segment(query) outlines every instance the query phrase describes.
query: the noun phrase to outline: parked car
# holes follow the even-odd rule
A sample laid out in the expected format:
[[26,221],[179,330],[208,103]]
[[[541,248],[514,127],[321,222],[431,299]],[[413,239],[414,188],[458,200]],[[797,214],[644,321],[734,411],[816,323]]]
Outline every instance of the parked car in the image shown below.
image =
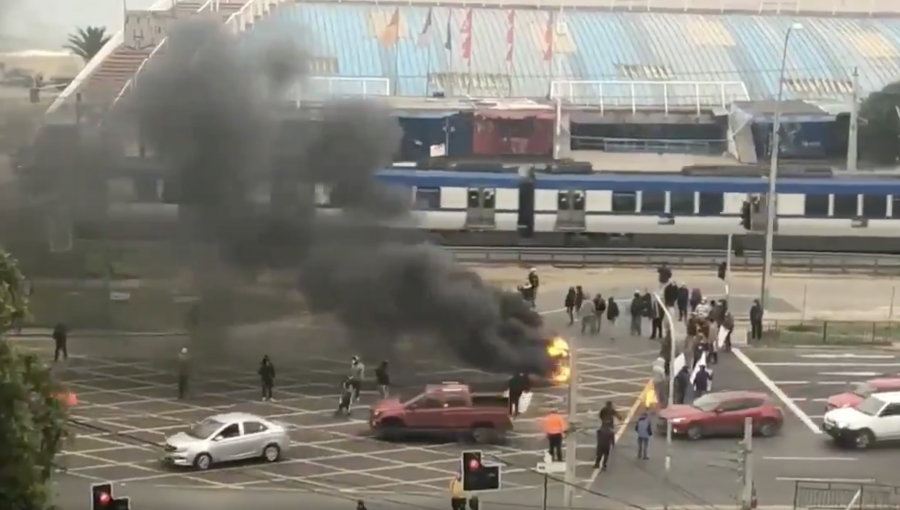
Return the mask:
[[862,449],[869,448],[877,442],[900,440],[900,390],[895,392],[877,393],[871,395],[855,406],[838,408],[827,412],[824,417],[822,428],[837,444]]
[[477,442],[490,443],[503,440],[513,424],[509,413],[508,398],[501,394],[473,394],[467,385],[455,383],[445,383],[438,385],[427,385],[424,392],[408,399],[390,399],[381,401],[371,408],[369,421],[370,427],[378,436],[391,439],[400,439],[411,436],[460,437],[474,438]]
[[705,437],[734,435],[738,436],[744,434],[745,418],[753,418],[754,434],[766,437],[777,435],[783,424],[784,416],[782,409],[765,393],[746,391],[724,391],[707,394],[697,399],[691,405],[674,405],[660,411],[659,427],[664,431],[669,420],[672,424],[673,434],[693,440],[697,440]]
[[894,377],[892,378],[881,378],[873,379],[853,385],[848,391],[834,395],[828,398],[827,403],[827,411],[845,407],[854,407],[873,394],[887,392],[900,391],[900,377]]
[[290,445],[290,439],[287,425],[247,413],[227,413],[210,417],[194,425],[187,432],[180,432],[166,439],[163,461],[171,465],[193,467],[202,470],[206,470],[216,463],[256,458],[260,458],[267,462],[277,462]]

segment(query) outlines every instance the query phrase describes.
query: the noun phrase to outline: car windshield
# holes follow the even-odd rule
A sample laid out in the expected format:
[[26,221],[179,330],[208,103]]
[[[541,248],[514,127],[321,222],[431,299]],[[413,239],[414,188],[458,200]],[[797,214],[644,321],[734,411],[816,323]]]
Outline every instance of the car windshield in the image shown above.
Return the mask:
[[857,411],[870,416],[876,416],[885,405],[884,401],[872,396],[867,398],[856,407]]
[[225,424],[213,419],[207,419],[196,424],[186,433],[190,436],[199,439],[208,439]]
[[853,387],[852,392],[853,394],[863,398],[867,398],[877,391],[874,387],[866,383],[858,383]]
[[715,410],[723,404],[725,400],[718,396],[709,394],[699,398],[694,401],[692,405],[696,408],[706,412],[710,412]]

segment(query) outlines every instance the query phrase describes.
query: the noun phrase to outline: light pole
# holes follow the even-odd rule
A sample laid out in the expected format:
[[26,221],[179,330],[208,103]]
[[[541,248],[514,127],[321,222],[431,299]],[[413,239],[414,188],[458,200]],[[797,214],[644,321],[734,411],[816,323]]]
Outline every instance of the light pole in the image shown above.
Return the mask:
[[793,32],[804,29],[800,23],[795,23],[785,32],[778,84],[778,91],[773,114],[773,123],[770,147],[771,159],[770,163],[768,196],[766,205],[767,213],[764,266],[762,277],[760,302],[761,308],[765,310],[768,293],[768,278],[771,274],[772,256],[777,208],[776,182],[780,141],[781,105],[784,93],[784,84],[790,38]]
[[[667,407],[671,408],[674,404],[674,400],[675,378],[678,372],[675,368],[676,351],[675,322],[659,293],[654,293],[652,297],[663,312],[668,327],[669,349],[669,365],[667,396]],[[664,472],[665,487],[663,505],[664,510],[669,510],[669,498],[672,456],[673,424],[671,420],[666,420],[666,446]],[[666,334],[662,337],[666,339]]]

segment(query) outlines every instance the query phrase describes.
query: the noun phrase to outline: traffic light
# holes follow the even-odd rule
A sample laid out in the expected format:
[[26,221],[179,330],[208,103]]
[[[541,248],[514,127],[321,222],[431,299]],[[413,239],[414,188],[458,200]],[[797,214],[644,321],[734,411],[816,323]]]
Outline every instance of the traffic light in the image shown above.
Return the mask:
[[461,470],[462,474],[463,490],[467,492],[473,492],[499,490],[501,486],[500,465],[488,465],[484,464],[481,451],[467,451],[462,453],[461,458]]
[[727,262],[722,261],[718,266],[717,271],[717,275],[719,279],[724,281],[726,279],[727,267]]
[[741,224],[745,230],[751,230],[752,225],[751,218],[751,205],[749,201],[745,201],[742,206],[741,217]]
[[130,499],[127,497],[115,498],[113,494],[113,488],[111,483],[107,483],[91,484],[91,510],[130,510]]

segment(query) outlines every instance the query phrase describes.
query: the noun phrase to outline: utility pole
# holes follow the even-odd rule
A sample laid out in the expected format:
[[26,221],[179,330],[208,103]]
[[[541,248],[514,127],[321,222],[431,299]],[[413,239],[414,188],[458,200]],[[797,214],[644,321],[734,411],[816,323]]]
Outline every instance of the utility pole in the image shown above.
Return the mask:
[[859,95],[859,75],[858,68],[854,68],[852,79],[852,99],[849,123],[848,141],[847,160],[846,165],[848,171],[857,171],[858,155]]
[[576,440],[578,431],[577,422],[577,407],[579,376],[578,365],[578,353],[577,336],[573,335],[568,341],[569,347],[569,362],[570,368],[567,415],[569,428],[568,433],[564,436],[565,446],[565,465],[564,507],[572,508],[574,499],[574,490],[576,482],[577,444]]
[[733,234],[729,234],[727,238],[726,272],[725,277],[725,298],[728,303],[730,303],[730,282],[732,270],[733,239]]
[[753,427],[752,418],[746,417],[744,425],[744,438],[740,445],[742,494],[741,495],[741,510],[751,510],[754,506],[753,501],[755,497],[754,481],[753,476],[752,447]]

